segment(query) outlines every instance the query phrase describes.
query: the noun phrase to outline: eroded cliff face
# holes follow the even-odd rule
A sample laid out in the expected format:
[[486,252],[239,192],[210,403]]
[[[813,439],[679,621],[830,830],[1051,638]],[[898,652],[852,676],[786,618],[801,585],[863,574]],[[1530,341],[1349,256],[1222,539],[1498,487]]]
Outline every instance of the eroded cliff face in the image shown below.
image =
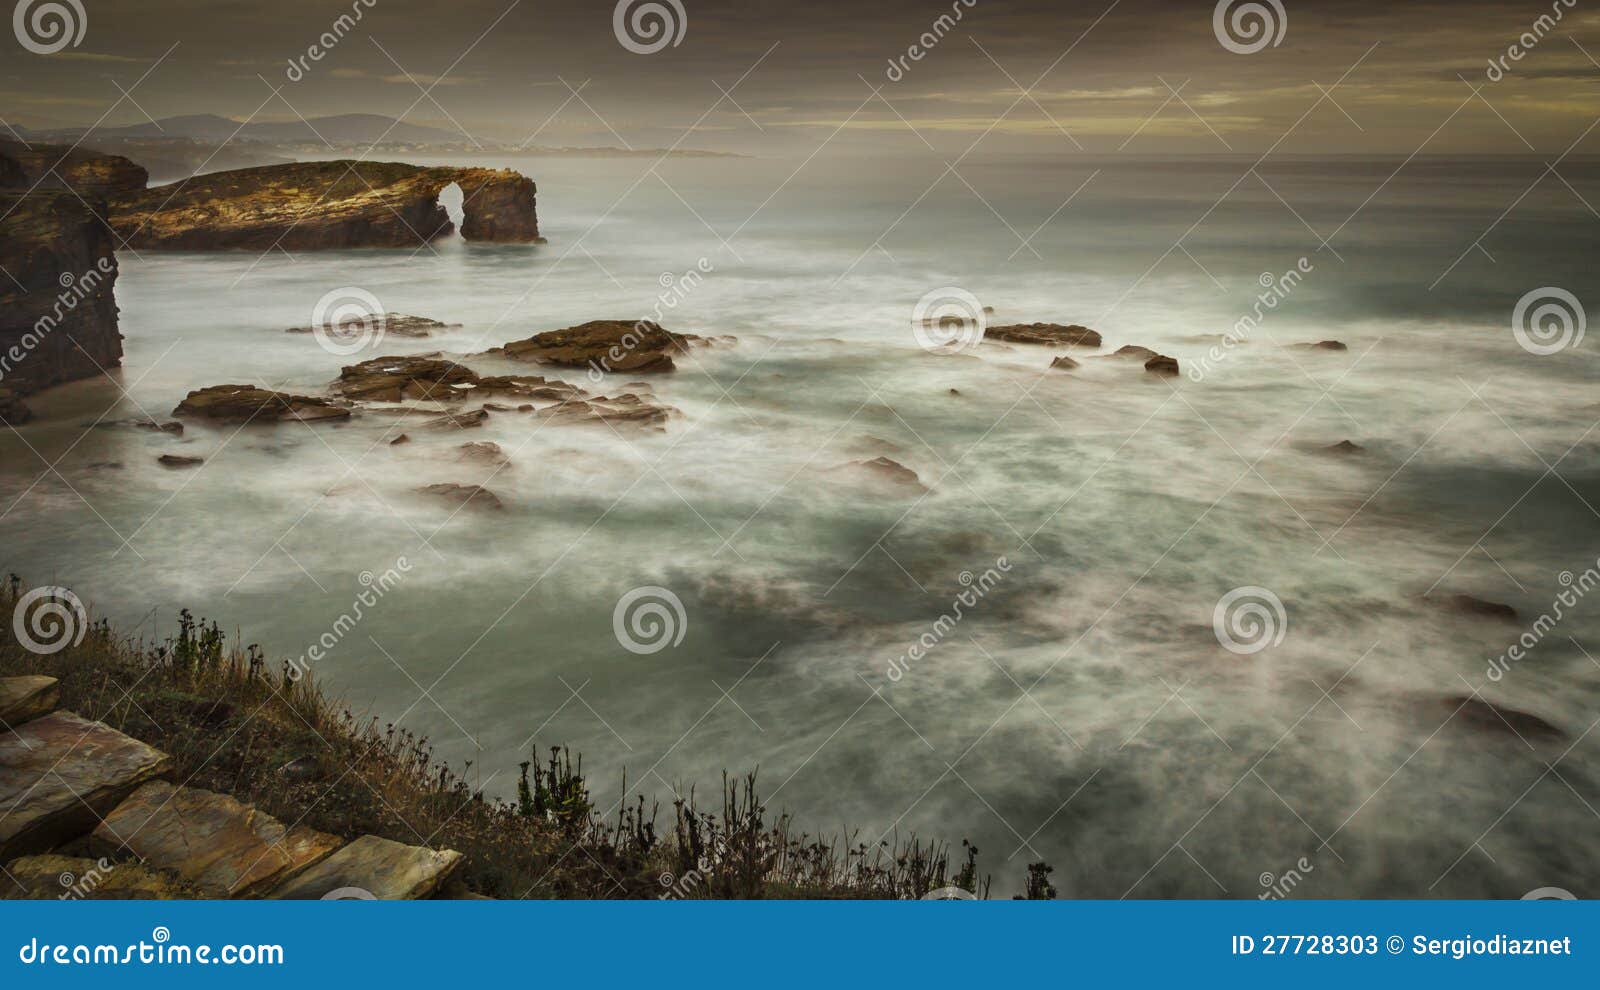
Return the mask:
[[54,146],[34,146],[31,150],[8,142],[0,146],[0,264],[5,274],[0,276],[0,419],[13,425],[29,417],[21,398],[55,384],[91,377],[121,364],[122,348],[113,289],[117,274],[115,242],[106,220],[103,194],[143,187],[144,170],[124,159]]
[[514,171],[473,168],[424,167],[393,163],[333,161],[262,167],[201,175],[177,185],[112,196],[112,223],[121,237],[134,249],[205,250],[249,249],[263,251],[278,247],[291,251],[368,247],[417,247],[453,231],[453,225],[437,196],[450,183],[460,184],[464,200],[463,236],[472,241],[539,243],[534,182]]

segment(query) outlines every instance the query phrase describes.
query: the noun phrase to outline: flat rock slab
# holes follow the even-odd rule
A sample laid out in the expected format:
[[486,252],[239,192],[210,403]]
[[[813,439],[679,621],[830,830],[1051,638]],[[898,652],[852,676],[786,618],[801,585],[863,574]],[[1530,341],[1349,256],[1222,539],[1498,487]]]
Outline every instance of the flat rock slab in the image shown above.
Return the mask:
[[354,899],[409,900],[429,897],[450,875],[463,859],[459,852],[411,846],[367,834],[289,881],[269,896],[274,899]]
[[53,711],[59,702],[59,684],[57,679],[44,676],[25,676],[21,677],[0,678],[0,732],[7,727],[18,726]]
[[136,863],[86,859],[49,855],[18,858],[5,867],[11,879],[0,876],[0,899],[25,900],[61,899],[66,900],[163,900],[192,898],[195,894],[168,878]]
[[110,813],[91,836],[97,849],[113,851],[125,848],[151,866],[174,873],[210,897],[255,897],[337,850],[343,839],[304,827],[287,828],[276,819],[226,795],[189,787],[176,788],[163,780],[146,783]]
[[89,721],[69,711],[59,711],[33,720],[0,735],[0,860],[47,850],[88,832],[140,785],[166,772],[169,761],[167,755],[102,723]]

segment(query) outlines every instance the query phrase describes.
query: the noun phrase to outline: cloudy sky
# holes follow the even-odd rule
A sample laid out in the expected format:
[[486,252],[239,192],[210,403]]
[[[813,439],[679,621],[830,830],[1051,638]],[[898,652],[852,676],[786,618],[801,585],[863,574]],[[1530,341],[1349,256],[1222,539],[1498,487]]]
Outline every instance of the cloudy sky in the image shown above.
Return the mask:
[[[143,0],[63,0],[82,4],[83,37],[76,47],[41,54],[8,37],[0,67],[0,118],[17,125],[126,124],[191,112],[270,121],[348,112],[383,113],[499,141],[718,149],[801,155],[837,131],[837,145],[878,151],[934,145],[999,152],[1300,152],[1561,152],[1583,136],[1600,113],[1600,2],[1556,0],[1232,0],[1245,28],[1220,41],[1211,0],[886,0],[840,3],[763,0],[680,0],[657,3],[683,30],[679,43],[642,55],[618,41],[612,0]],[[289,66],[353,10],[362,17],[292,81]],[[1490,78],[1490,63],[1531,32],[1532,50]],[[889,65],[930,32],[934,45],[894,72]],[[1250,7],[1273,22],[1265,48],[1246,32],[1262,27]],[[50,0],[21,0],[17,11],[40,15]],[[1579,151],[1600,152],[1599,129],[1580,142]]]

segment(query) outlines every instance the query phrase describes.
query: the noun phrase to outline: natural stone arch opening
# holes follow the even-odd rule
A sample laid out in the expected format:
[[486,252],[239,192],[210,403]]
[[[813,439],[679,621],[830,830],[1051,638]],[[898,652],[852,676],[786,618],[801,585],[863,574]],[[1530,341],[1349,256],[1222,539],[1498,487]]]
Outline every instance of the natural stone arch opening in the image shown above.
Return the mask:
[[465,194],[459,182],[450,182],[439,191],[437,198],[437,203],[446,213],[454,231],[459,234],[465,219]]

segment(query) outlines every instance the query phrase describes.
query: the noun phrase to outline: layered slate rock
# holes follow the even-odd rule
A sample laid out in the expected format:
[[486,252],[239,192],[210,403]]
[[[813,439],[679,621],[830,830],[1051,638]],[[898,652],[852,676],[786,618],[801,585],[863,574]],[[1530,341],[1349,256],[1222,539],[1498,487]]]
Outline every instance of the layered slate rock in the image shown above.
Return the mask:
[[594,369],[600,372],[661,373],[675,370],[673,355],[685,352],[696,337],[670,332],[651,321],[596,320],[572,327],[538,334],[525,340],[512,342],[492,351],[515,360],[561,367]]
[[211,897],[256,897],[338,850],[341,838],[304,827],[286,828],[280,821],[226,795],[187,787],[176,788],[162,780],[146,784],[109,814],[91,836],[97,848],[113,852],[125,848],[150,866],[172,872]]
[[263,389],[255,386],[234,384],[213,386],[191,392],[174,410],[173,415],[198,417],[229,422],[258,422],[267,423],[292,420],[311,421],[346,419],[352,414],[349,408],[324,398],[296,395]]
[[455,227],[438,199],[440,191],[454,182],[463,189],[465,218],[460,232],[469,241],[539,243],[535,184],[512,170],[418,166],[398,163],[337,160],[247,168],[195,176],[172,186],[114,196],[110,203],[112,225],[133,249],[204,250],[246,249],[260,251],[278,247],[291,251],[376,247],[419,247],[451,232]]
[[400,402],[405,400],[450,401],[464,398],[480,377],[467,367],[437,356],[377,358],[342,368],[339,380],[332,385],[335,392],[350,399],[381,402]]
[[0,678],[0,729],[15,727],[53,711],[59,702],[59,683],[56,678],[41,676]]
[[462,860],[461,853],[447,850],[434,851],[368,835],[356,840],[272,892],[270,898],[298,900],[366,898],[385,900],[405,900],[427,898],[446,881]]
[[1017,343],[1064,347],[1100,348],[1104,340],[1098,332],[1079,325],[1065,325],[1045,323],[987,326],[984,334],[985,338]]
[[190,899],[198,894],[160,873],[133,862],[89,859],[54,855],[37,855],[12,860],[5,868],[13,880],[0,881],[0,899],[25,900],[157,900]]
[[59,711],[0,734],[0,862],[19,855],[44,851],[87,833],[139,786],[167,772],[168,756],[102,723],[92,722],[68,711]]

